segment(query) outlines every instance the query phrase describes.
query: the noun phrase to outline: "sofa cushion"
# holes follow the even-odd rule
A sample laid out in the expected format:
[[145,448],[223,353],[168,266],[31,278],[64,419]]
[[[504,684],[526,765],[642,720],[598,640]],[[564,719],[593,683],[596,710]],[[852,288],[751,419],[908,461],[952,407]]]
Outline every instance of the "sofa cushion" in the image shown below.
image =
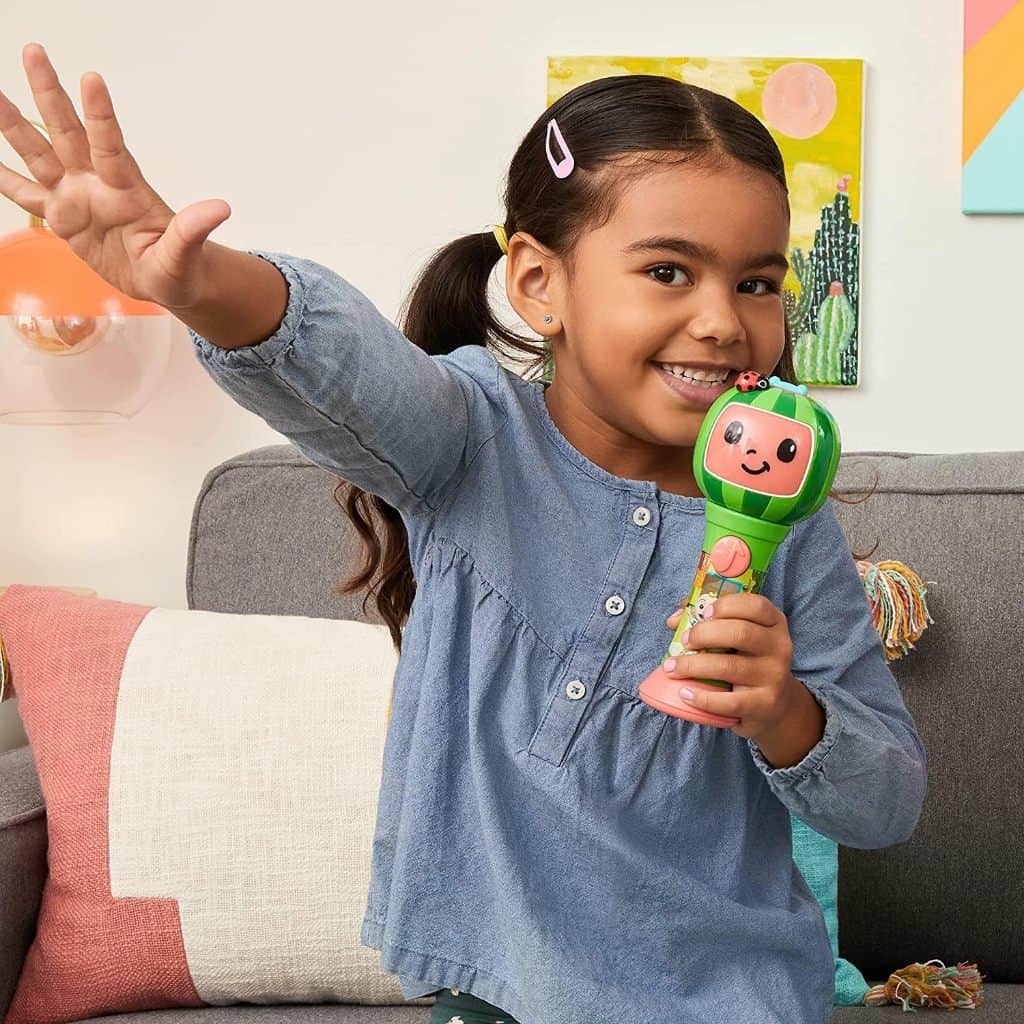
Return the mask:
[[14,585],[0,597],[0,625],[47,812],[49,874],[43,889],[37,933],[27,955],[5,1024],[47,1024],[124,1011],[226,1004],[352,1001],[399,1004],[403,998],[395,978],[381,971],[378,953],[360,945],[385,729],[383,723],[397,656],[385,626],[298,616],[246,615],[170,609],[74,595],[52,587]]
[[0,753],[0,1019],[9,1004],[25,954],[31,943],[35,929],[42,887],[47,873],[45,808],[30,747],[25,746]]
[[[105,1019],[91,1019],[81,1024],[423,1024],[427,1017],[423,1009],[415,1006],[386,1006],[329,1005],[325,1006],[239,1006],[205,1009],[155,1011],[120,1015],[115,1022]],[[1017,1024],[1024,1019],[1024,985],[985,984],[985,1000],[980,1007],[984,1024]],[[835,1007],[827,1024],[890,1024],[898,1020],[906,1021],[907,1013],[900,1004],[875,1007]],[[917,1011],[918,1017],[928,1021],[947,1018],[946,1012],[931,1009]]]
[[907,842],[880,850],[839,848],[839,934],[842,951],[869,979],[931,957],[976,962],[988,981],[1024,983],[1024,959],[1019,952],[1024,926],[1024,899],[1005,899],[1005,893],[1024,893],[1024,859],[1018,853],[1024,818],[1018,780],[1024,777],[1024,747],[1020,742],[1020,666],[1024,653],[1019,617],[1024,603],[1024,546],[1020,526],[1024,503],[1024,452],[974,452],[939,454],[851,452],[841,459],[836,488],[855,504],[834,503],[852,549],[875,560],[899,559],[928,581],[928,607],[935,620],[909,654],[890,664],[928,754],[928,794],[916,831]]

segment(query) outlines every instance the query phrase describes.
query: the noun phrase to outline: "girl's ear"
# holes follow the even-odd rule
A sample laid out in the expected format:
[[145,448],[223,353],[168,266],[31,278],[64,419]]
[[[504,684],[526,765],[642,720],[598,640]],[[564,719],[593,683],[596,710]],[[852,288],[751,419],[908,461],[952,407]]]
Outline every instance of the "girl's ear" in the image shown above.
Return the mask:
[[556,335],[560,329],[560,315],[564,290],[564,274],[561,262],[555,254],[527,232],[518,231],[509,237],[506,270],[506,289],[510,304],[520,317],[537,333],[544,336]]

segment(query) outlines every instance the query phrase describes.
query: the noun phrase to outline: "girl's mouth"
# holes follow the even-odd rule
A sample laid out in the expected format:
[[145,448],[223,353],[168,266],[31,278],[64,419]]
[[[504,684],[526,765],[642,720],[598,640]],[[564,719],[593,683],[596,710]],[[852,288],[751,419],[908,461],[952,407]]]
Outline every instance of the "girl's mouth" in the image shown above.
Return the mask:
[[657,363],[651,363],[658,375],[677,397],[685,399],[689,404],[705,409],[709,408],[719,396],[734,385],[740,371],[735,369],[730,370],[726,378],[722,381],[712,383],[697,381],[675,375]]

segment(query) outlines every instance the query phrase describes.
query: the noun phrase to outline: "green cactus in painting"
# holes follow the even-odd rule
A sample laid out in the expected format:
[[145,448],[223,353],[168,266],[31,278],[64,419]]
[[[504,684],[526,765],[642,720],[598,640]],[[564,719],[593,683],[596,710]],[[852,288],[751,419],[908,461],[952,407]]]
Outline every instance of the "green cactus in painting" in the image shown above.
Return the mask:
[[[857,315],[859,288],[859,257],[860,249],[859,226],[852,221],[848,191],[849,175],[844,175],[837,183],[837,191],[832,203],[822,209],[820,226],[816,232],[811,254],[815,261],[815,276],[812,308],[819,311],[828,298],[833,283],[841,283],[853,314],[853,330],[840,357],[840,372],[829,379],[829,383],[856,384],[858,373],[858,350]],[[818,325],[812,319],[803,325],[804,331],[813,331]]]
[[798,338],[794,348],[794,367],[801,381],[810,384],[834,384],[840,382],[842,375],[842,357],[849,347],[855,327],[855,313],[841,282],[831,282],[829,295],[820,306],[818,317],[818,332],[805,332]]
[[806,256],[797,248],[791,254],[791,266],[801,285],[799,300],[789,291],[784,298],[786,315],[794,341],[794,368],[799,381],[809,384],[857,384],[858,369],[857,302],[859,283],[859,226],[852,221],[848,191],[849,175],[844,175],[837,183],[833,203],[823,207],[813,246]]
[[814,293],[815,263],[813,252],[806,257],[800,248],[794,248],[790,255],[791,268],[800,285],[799,298],[790,290],[786,290],[784,296],[787,320],[792,334],[797,335],[801,333],[801,329],[809,314]]
[[798,381],[805,384],[815,384],[814,376],[815,372],[814,367],[818,338],[813,332],[805,331],[795,340],[793,348],[793,357],[795,373]]
[[855,328],[855,318],[854,311],[841,282],[831,282],[829,296],[821,305],[818,318],[819,358],[819,373],[823,381],[839,382],[842,378],[842,365],[841,354],[847,350]]

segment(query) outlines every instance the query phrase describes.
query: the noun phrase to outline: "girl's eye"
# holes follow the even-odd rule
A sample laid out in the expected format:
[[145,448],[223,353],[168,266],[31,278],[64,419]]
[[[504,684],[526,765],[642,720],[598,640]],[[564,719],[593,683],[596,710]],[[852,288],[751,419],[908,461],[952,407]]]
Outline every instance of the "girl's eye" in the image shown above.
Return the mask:
[[[676,264],[664,264],[651,268],[646,272],[650,275],[658,275],[654,279],[663,284],[672,285],[679,283],[673,279],[674,272],[678,271],[685,276],[688,276],[683,268]],[[762,291],[746,293],[761,296],[778,292],[780,288],[772,279],[751,279],[742,283],[741,288],[751,284],[764,286]]]
[[752,293],[756,295],[765,295],[774,293],[779,291],[779,286],[772,279],[751,279],[742,283],[744,284],[765,285],[765,290],[760,292]]
[[667,280],[665,277],[655,278],[659,283],[670,284],[674,283],[671,278],[672,273],[677,270],[684,273],[683,268],[675,264],[664,264],[649,269],[648,274],[656,274],[660,272],[667,272],[669,276]]

